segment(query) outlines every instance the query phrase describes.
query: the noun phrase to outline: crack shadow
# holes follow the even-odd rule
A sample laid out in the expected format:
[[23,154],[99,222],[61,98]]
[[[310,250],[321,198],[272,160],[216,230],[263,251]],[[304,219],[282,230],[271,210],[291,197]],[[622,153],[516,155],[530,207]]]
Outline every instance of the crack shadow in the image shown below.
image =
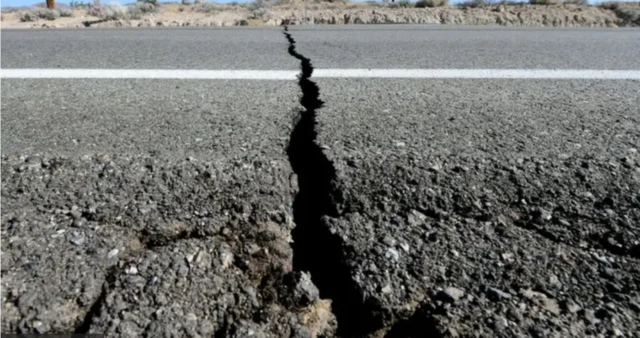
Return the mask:
[[86,334],[90,333],[90,329],[94,318],[100,315],[100,313],[102,306],[105,301],[108,294],[113,287],[116,281],[116,277],[118,272],[117,264],[110,267],[107,271],[105,275],[105,281],[102,287],[101,293],[89,309],[84,318],[76,328],[73,334]]
[[294,271],[309,271],[314,284],[318,287],[321,297],[332,301],[332,310],[338,322],[338,336],[361,336],[373,331],[382,325],[380,320],[374,320],[372,308],[364,302],[346,262],[344,245],[338,235],[332,233],[324,217],[338,217],[339,213],[334,203],[339,195],[335,186],[336,172],[332,162],[328,159],[317,142],[317,112],[324,104],[319,97],[320,93],[317,84],[310,80],[313,70],[311,61],[296,51],[295,42],[285,25],[284,34],[289,43],[288,51],[290,55],[301,61],[301,72],[298,83],[302,92],[300,102],[304,109],[299,112],[290,136],[287,152],[291,167],[297,176],[299,189],[293,204],[294,221],[296,225],[292,232],[293,265]]

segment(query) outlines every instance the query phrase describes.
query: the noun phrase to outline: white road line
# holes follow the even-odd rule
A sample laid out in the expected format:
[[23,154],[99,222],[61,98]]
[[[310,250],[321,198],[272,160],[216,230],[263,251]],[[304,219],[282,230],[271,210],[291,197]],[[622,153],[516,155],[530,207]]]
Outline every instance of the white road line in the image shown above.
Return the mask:
[[[582,79],[605,80],[640,80],[640,70],[588,70],[566,69],[315,69],[312,78],[396,78],[419,79]],[[220,79],[243,80],[296,80],[299,71],[295,70],[217,70],[143,69],[1,69],[0,78],[37,79],[184,79],[204,79],[211,80]]]
[[640,71],[634,70],[584,70],[562,69],[319,69],[314,70],[313,77],[320,78],[428,78],[436,79],[438,78],[447,79],[615,79],[636,80],[640,79]]
[[1,69],[1,78],[42,79],[50,78],[55,79],[217,79],[250,80],[295,80],[299,71],[294,70],[290,71],[282,70],[181,70],[177,69],[173,70],[163,69]]

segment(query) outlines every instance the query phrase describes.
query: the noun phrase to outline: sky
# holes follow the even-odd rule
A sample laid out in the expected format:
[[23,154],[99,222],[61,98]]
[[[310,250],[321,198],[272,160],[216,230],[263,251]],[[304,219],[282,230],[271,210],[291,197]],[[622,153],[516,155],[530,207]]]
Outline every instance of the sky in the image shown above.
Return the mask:
[[[9,6],[20,6],[33,5],[45,2],[44,0],[0,0],[1,5],[2,7]],[[122,0],[117,2],[121,3],[119,4],[124,4],[128,3],[135,2],[135,0]],[[212,2],[223,3],[232,2],[235,0],[217,0]],[[70,0],[56,0],[56,3],[63,3],[68,4]],[[252,0],[237,0],[237,2],[249,2]],[[103,3],[110,3],[112,0],[103,0]],[[589,3],[599,2],[603,1],[590,0]],[[453,0],[452,3],[456,3],[464,0]],[[619,1],[638,1],[636,0],[616,0]],[[85,3],[89,3],[92,0],[84,0]],[[350,0],[356,2],[361,1],[365,1],[363,0]]]

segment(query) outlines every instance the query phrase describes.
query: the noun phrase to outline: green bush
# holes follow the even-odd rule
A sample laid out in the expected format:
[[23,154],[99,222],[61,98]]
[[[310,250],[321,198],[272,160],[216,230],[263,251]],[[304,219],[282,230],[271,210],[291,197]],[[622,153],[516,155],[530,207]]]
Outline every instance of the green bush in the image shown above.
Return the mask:
[[416,2],[415,7],[419,8],[423,8],[430,7],[428,8],[443,7],[448,7],[449,5],[449,0],[420,0]]

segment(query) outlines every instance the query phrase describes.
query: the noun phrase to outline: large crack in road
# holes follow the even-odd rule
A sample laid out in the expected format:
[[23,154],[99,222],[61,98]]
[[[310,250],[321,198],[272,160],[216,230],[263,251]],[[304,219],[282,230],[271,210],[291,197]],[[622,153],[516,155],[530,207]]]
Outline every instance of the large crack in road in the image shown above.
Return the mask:
[[284,34],[289,44],[288,50],[290,55],[301,61],[301,70],[298,83],[302,92],[300,103],[303,107],[297,116],[288,147],[287,152],[292,168],[297,176],[299,190],[295,198],[293,209],[296,226],[292,232],[293,264],[294,270],[310,272],[313,283],[319,288],[321,297],[331,299],[333,312],[338,322],[338,336],[363,336],[379,328],[380,321],[376,321],[352,278],[350,269],[346,263],[344,244],[338,235],[331,232],[327,222],[327,217],[338,217],[339,213],[335,204],[342,199],[340,191],[336,187],[336,170],[317,142],[317,116],[324,103],[321,99],[318,85],[310,79],[313,72],[313,67],[310,59],[297,52],[294,38],[285,25]]

